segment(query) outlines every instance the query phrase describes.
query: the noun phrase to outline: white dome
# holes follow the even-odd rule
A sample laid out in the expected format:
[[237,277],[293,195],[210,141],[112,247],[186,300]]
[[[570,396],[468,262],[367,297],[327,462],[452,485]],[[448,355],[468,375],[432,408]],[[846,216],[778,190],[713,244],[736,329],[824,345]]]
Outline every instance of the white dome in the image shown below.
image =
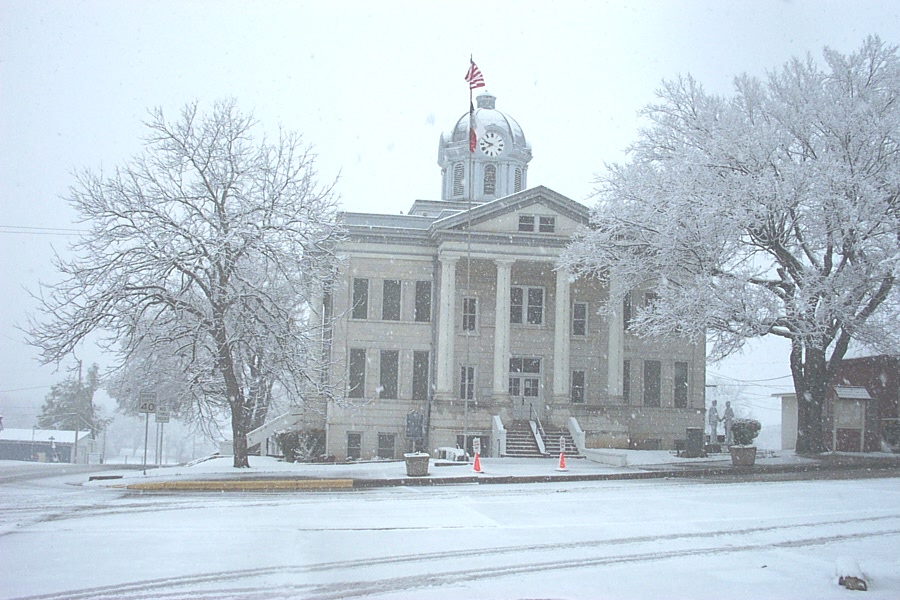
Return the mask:
[[[507,134],[515,146],[526,148],[530,147],[519,124],[511,117],[495,109],[496,97],[486,92],[477,96],[477,106],[474,112],[475,118],[479,125],[483,128],[497,127]],[[469,114],[467,111],[458,121],[449,137],[451,142],[467,141],[469,129]]]

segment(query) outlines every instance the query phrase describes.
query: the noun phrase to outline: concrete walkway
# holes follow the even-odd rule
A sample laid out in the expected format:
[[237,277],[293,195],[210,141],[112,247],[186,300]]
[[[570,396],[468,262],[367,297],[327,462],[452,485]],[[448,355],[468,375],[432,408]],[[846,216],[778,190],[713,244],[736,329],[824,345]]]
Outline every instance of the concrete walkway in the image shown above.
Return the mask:
[[404,461],[384,461],[337,464],[286,463],[270,457],[250,457],[251,469],[234,469],[231,457],[218,457],[188,465],[151,469],[144,475],[139,471],[95,476],[89,484],[119,487],[141,492],[210,491],[229,491],[344,490],[396,486],[413,486],[511,484],[669,478],[730,478],[742,480],[817,477],[852,478],[865,476],[900,477],[900,455],[878,454],[828,454],[813,458],[796,456],[788,451],[761,455],[753,467],[733,467],[729,455],[715,455],[702,459],[679,459],[667,453],[629,451],[626,466],[611,466],[583,459],[567,460],[563,471],[557,459],[480,458],[481,473],[474,472],[472,463],[455,463],[431,460],[426,477],[408,477]]

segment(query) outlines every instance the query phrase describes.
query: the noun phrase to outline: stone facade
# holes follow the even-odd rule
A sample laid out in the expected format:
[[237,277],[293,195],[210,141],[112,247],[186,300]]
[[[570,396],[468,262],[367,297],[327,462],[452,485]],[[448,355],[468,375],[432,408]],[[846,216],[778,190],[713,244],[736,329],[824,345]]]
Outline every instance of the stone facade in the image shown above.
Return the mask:
[[[677,339],[639,339],[627,330],[627,310],[639,310],[649,290],[633,290],[629,306],[608,317],[599,313],[609,291],[596,280],[576,279],[557,267],[558,256],[578,229],[588,226],[588,208],[545,187],[524,188],[531,151],[518,124],[494,108],[495,97],[487,96],[475,111],[482,127],[505,142],[502,153],[469,152],[467,135],[468,112],[440,144],[439,159],[444,179],[442,201],[416,201],[407,215],[343,214],[349,234],[337,251],[342,259],[331,288],[322,296],[323,314],[334,315],[334,325],[325,350],[331,361],[330,383],[345,397],[340,401],[312,401],[304,419],[306,427],[326,430],[327,453],[339,459],[399,458],[418,444],[406,424],[420,418],[424,437],[417,446],[429,452],[479,437],[485,455],[495,455],[504,448],[498,432],[515,420],[532,420],[565,429],[580,429],[584,447],[672,448],[688,427],[703,427],[706,347]],[[469,190],[465,198],[459,198],[460,186]]]

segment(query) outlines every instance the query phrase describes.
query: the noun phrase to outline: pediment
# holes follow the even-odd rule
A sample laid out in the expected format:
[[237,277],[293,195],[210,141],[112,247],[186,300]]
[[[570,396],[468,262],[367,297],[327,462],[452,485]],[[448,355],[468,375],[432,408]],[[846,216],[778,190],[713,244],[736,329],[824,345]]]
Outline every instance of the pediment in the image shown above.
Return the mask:
[[[443,231],[468,231],[491,234],[526,235],[562,237],[569,237],[589,223],[589,211],[587,207],[543,186],[539,186],[502,198],[475,206],[471,209],[434,222],[431,229],[433,234]],[[533,231],[527,231],[528,221],[534,222]],[[553,232],[546,230],[551,223]],[[545,231],[540,231],[543,222]],[[519,224],[524,218],[524,226]]]

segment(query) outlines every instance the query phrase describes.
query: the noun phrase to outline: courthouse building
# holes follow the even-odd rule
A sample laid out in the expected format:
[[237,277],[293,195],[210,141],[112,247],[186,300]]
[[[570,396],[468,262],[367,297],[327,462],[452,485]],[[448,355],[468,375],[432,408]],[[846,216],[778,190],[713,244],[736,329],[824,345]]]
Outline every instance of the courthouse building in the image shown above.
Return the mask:
[[482,135],[470,153],[468,112],[440,140],[438,158],[443,180],[441,200],[416,200],[406,215],[343,213],[348,235],[336,250],[342,260],[331,288],[322,296],[323,314],[335,319],[324,349],[331,363],[330,381],[345,398],[342,402],[308,399],[308,408],[251,435],[251,446],[285,425],[325,431],[326,454],[342,459],[398,458],[412,449],[460,448],[478,439],[483,456],[527,454],[519,438],[524,433],[530,453],[556,453],[561,434],[582,451],[592,448],[672,448],[688,427],[703,427],[706,346],[679,339],[643,339],[629,333],[629,316],[653,298],[652,289],[633,290],[620,310],[610,317],[597,314],[608,293],[598,280],[577,278],[557,267],[557,259],[576,231],[589,225],[588,208],[544,186],[528,187],[528,167],[533,152],[518,122],[496,108],[494,95],[479,94],[474,115]]

